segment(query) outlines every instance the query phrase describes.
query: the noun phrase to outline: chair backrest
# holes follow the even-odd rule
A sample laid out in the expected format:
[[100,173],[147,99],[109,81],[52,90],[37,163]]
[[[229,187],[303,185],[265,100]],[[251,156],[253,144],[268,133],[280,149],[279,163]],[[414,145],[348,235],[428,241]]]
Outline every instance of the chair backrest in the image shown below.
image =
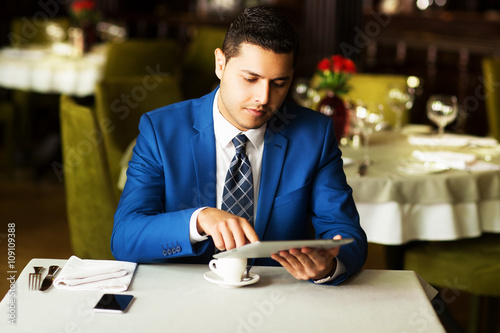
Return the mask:
[[487,57],[482,60],[482,67],[484,79],[484,91],[486,108],[490,135],[500,141],[500,57]]
[[121,77],[156,74],[163,75],[167,74],[176,76],[180,76],[179,55],[179,48],[177,42],[171,39],[131,39],[121,42],[113,42],[108,45],[107,54],[107,59],[103,73],[103,78],[116,77]]
[[117,185],[121,169],[120,161],[127,148],[139,133],[138,126],[141,116],[147,112],[163,106],[177,102],[182,100],[178,79],[172,76],[151,75],[150,76],[115,77],[105,79],[96,85],[96,113],[103,139],[113,187],[118,195],[120,195]]
[[184,58],[182,64],[182,89],[186,99],[188,99],[200,97],[212,91],[219,82],[215,72],[215,57],[214,52],[216,48],[221,48],[226,34],[226,29],[217,27],[202,26],[197,28],[189,44]]
[[[395,125],[396,121],[396,115],[391,109],[387,102],[388,89],[390,85],[399,85],[406,88],[407,77],[403,75],[373,74],[357,73],[351,76],[349,83],[352,88],[346,96],[354,102],[358,99],[360,99],[365,102],[382,104],[384,108],[384,121],[391,125]],[[408,111],[402,115],[402,125],[406,124],[408,121]]]
[[60,101],[60,120],[63,158],[62,170],[65,184],[67,212],[71,243],[74,254],[82,258],[105,259],[113,258],[110,249],[110,242],[113,225],[114,215],[117,205],[117,199],[113,190],[106,160],[102,135],[97,124],[94,112],[91,108],[79,105],[70,97],[62,95]]

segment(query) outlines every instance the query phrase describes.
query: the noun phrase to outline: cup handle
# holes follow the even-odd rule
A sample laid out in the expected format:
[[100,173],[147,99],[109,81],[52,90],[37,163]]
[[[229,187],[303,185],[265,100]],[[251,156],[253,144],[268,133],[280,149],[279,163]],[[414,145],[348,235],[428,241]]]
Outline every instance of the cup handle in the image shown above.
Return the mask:
[[218,273],[216,265],[217,259],[212,259],[209,263],[209,268],[219,276],[220,276],[219,271]]

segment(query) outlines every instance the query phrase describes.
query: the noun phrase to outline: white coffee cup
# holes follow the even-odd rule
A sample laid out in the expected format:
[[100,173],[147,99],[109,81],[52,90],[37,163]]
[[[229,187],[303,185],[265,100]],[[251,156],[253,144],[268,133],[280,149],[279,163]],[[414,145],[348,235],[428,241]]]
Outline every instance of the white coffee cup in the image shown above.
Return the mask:
[[224,282],[232,283],[236,283],[242,281],[242,276],[245,271],[247,264],[247,258],[220,258],[218,259],[214,259],[210,261],[209,266],[212,271],[222,278]]

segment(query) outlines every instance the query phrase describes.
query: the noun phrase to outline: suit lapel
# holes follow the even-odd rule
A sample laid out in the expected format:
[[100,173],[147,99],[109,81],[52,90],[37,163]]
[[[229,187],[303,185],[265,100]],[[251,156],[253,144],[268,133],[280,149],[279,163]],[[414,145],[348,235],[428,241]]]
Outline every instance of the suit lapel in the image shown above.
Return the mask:
[[[215,90],[212,94],[207,95],[199,106],[200,110],[196,111],[197,117],[193,126],[199,133],[191,138],[191,150],[195,166],[196,181],[200,206],[205,206],[216,207],[216,163],[215,136],[213,126],[213,117],[212,113],[213,99],[215,94]],[[193,190],[193,195],[196,193]]]
[[257,214],[255,221],[255,229],[260,239],[262,239],[264,235],[275,196],[282,172],[282,170],[288,142],[288,139],[268,128],[266,132],[262,164],[262,169],[259,194]]

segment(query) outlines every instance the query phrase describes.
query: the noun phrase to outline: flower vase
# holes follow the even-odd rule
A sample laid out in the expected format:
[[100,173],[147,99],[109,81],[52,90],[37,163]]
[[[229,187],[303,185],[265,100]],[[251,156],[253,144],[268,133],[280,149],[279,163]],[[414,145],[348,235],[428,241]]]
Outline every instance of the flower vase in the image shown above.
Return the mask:
[[91,50],[92,46],[97,43],[97,35],[96,26],[93,24],[85,24],[81,26],[83,34],[83,53],[86,53]]
[[328,91],[323,99],[319,102],[318,107],[318,111],[332,118],[334,123],[335,135],[338,142],[348,133],[349,123],[349,116],[347,108],[343,99],[337,95],[332,91]]

